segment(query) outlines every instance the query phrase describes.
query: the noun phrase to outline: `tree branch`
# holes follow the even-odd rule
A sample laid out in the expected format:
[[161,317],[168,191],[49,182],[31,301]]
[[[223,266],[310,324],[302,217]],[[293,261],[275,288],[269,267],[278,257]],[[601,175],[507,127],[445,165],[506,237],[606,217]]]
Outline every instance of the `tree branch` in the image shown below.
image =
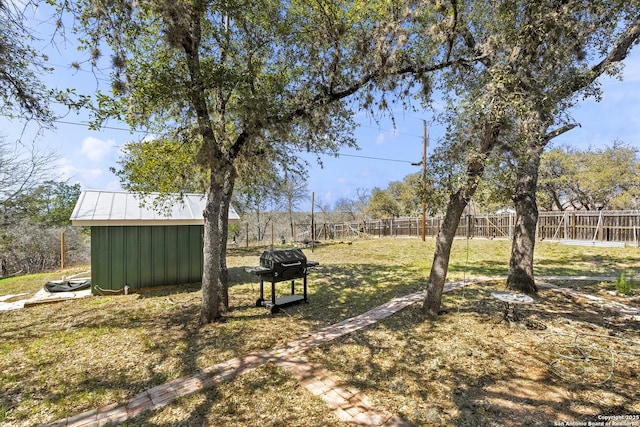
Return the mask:
[[571,130],[576,127],[580,126],[580,124],[576,123],[571,123],[573,124],[568,124],[546,134],[544,138],[543,139],[544,145],[545,145],[551,140]]
[[639,15],[627,29],[608,54],[601,62],[590,69],[593,74],[592,82],[599,76],[605,72],[612,64],[624,60],[627,56],[633,44],[637,41],[640,36],[640,17]]

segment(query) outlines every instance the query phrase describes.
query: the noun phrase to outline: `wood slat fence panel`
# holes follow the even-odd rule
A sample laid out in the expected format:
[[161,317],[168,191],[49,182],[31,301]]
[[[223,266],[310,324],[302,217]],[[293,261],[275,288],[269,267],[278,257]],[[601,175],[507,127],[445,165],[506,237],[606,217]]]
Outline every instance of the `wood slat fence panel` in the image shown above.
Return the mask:
[[[564,212],[540,212],[537,227],[537,238],[541,240],[580,240],[598,242],[622,242],[638,245],[640,237],[640,211],[566,211]],[[315,224],[315,235],[317,240],[330,239],[346,239],[362,237],[419,237],[422,233],[422,217],[417,217],[398,218],[329,224]],[[515,214],[478,214],[462,216],[456,232],[456,237],[487,238],[511,238],[515,225]],[[428,238],[436,236],[442,223],[442,216],[425,218],[425,233]]]

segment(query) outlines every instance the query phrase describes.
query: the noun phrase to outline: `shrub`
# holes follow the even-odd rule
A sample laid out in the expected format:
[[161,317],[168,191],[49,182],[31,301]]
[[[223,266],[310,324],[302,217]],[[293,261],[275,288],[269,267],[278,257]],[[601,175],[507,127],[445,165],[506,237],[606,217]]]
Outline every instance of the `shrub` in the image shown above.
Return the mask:
[[615,284],[616,288],[619,293],[624,295],[628,295],[632,294],[635,286],[633,278],[633,275],[629,275],[625,272],[621,272],[618,276]]

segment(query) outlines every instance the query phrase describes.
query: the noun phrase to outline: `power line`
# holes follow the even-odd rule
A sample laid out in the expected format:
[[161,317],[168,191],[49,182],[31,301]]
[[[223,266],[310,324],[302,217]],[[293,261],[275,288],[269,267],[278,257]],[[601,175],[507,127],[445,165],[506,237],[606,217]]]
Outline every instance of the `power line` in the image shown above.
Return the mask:
[[[104,129],[122,131],[132,132],[139,133],[151,133],[148,131],[139,130],[133,129],[123,128],[107,126],[102,126],[101,125],[100,130]],[[65,124],[70,125],[86,127],[87,127],[88,129],[89,125],[88,123],[76,122],[72,122],[60,120],[54,120],[55,123]]]
[[[393,132],[396,134],[404,135],[423,139],[424,136],[407,133],[397,131],[393,129],[389,129],[387,130],[372,126],[365,125],[361,125],[358,127],[365,127],[379,130],[382,132]],[[88,126],[88,124],[86,123],[69,122],[69,121],[56,120],[55,122],[57,123],[73,125],[82,126]],[[119,130],[123,131],[138,132],[144,133],[145,131],[127,129],[123,128],[111,127],[101,127],[104,129]]]
[[[132,133],[142,133],[149,134],[153,132],[148,131],[126,128],[121,127],[105,126],[101,126],[99,130],[105,129],[110,130],[124,131]],[[86,122],[75,122],[56,119],[58,120],[53,120],[53,123],[71,125],[75,126],[79,126],[89,128],[90,124]],[[0,114],[0,117],[13,118],[18,118],[26,120],[29,120],[29,118],[22,116],[17,117],[11,116],[7,114]]]
[[357,155],[347,154],[338,153],[338,157],[350,157],[368,159],[374,160],[385,161],[403,163],[413,164],[414,162],[409,161],[405,160],[374,157]]
[[98,77],[101,75],[107,75],[101,70],[97,73],[92,70],[82,69],[84,68],[74,66],[73,64],[64,65],[50,62],[46,64],[57,69],[54,71],[60,72],[64,70],[70,70],[74,72],[81,72],[91,74],[95,77],[95,80],[106,83],[111,83],[111,81],[107,78]]
[[399,135],[403,135],[422,139],[422,136],[405,132],[398,131],[398,130],[394,128],[390,129],[382,129],[379,127],[368,125],[360,124],[359,127],[363,127],[378,130],[383,133],[387,132]]
[[[346,157],[359,158],[371,160],[385,161],[392,162],[401,163],[405,163],[415,165],[416,162],[406,160],[377,157],[348,154],[338,153],[336,157]],[[123,131],[134,133],[144,133],[148,134],[152,132],[118,127],[105,126],[101,126],[100,129]],[[62,120],[54,120],[54,123],[85,127],[88,128],[89,124],[85,122],[74,122]],[[0,115],[0,116],[9,117],[8,115]]]

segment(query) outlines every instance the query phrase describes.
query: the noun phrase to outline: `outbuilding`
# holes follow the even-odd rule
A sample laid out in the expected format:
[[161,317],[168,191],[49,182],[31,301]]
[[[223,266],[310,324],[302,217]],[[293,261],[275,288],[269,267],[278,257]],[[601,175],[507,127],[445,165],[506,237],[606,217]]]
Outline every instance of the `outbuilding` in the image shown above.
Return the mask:
[[[72,225],[87,226],[91,228],[91,280],[93,293],[120,291],[127,287],[131,290],[168,285],[201,282],[203,268],[203,216],[206,200],[203,194],[186,194],[179,200],[162,210],[154,209],[154,202],[158,201],[159,194],[152,194],[145,197],[122,191],[82,190],[71,216]],[[239,215],[231,208],[229,214],[229,224],[239,223]]]

